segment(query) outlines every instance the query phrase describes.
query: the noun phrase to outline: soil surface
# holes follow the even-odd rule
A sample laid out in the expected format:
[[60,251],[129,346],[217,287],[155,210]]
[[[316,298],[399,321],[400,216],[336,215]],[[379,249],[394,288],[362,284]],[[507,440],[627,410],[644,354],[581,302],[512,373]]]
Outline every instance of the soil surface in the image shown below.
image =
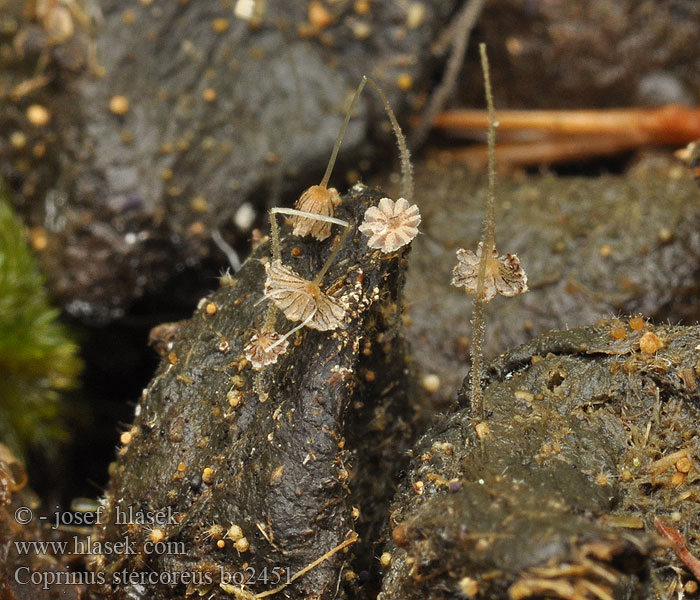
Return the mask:
[[[667,319],[694,324],[700,317],[698,294],[700,278],[700,192],[690,172],[680,165],[662,164],[654,168],[647,163],[622,176],[579,177],[531,176],[498,179],[496,213],[496,246],[501,253],[516,253],[528,275],[529,293],[513,298],[498,298],[486,305],[486,357],[492,357],[518,345],[547,330],[583,326],[610,315],[639,313],[660,323]],[[471,297],[450,284],[457,248],[475,249],[480,236],[486,201],[486,179],[456,166],[443,166],[431,160],[416,163],[416,199],[422,214],[421,234],[414,242],[407,279],[404,322],[413,357],[423,374],[438,374],[441,383],[435,399],[442,404],[453,401],[469,358],[471,327]],[[395,193],[395,186],[388,184],[388,192]]]
[[651,327],[638,318],[623,322],[604,322],[595,327],[548,333],[499,357],[489,366],[485,391],[486,418],[477,437],[467,396],[460,394],[462,409],[445,417],[422,437],[413,450],[413,461],[390,514],[393,543],[387,548],[393,558],[383,582],[382,600],[439,599],[459,596],[513,600],[530,597],[643,599],[665,597],[688,577],[683,570],[677,575],[668,567],[680,565],[679,560],[659,542],[654,522],[656,518],[685,534],[691,552],[698,550],[698,437],[700,354],[700,329],[693,327]]

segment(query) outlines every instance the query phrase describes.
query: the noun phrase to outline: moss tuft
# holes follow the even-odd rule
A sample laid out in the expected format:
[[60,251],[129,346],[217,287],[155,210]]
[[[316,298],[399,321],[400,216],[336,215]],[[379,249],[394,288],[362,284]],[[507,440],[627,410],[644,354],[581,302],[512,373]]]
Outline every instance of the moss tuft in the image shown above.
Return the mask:
[[51,307],[36,262],[27,245],[22,224],[16,219],[8,202],[0,196],[0,438],[16,452],[22,454],[29,445],[40,445],[65,436],[57,416],[59,392],[73,387],[83,364],[77,356],[78,347],[71,339],[66,328],[57,322],[58,310]]

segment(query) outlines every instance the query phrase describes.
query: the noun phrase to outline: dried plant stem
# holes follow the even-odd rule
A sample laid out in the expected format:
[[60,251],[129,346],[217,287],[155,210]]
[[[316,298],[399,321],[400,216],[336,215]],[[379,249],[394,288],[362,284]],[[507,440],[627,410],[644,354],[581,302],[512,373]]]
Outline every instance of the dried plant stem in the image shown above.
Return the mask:
[[430,98],[427,106],[420,118],[420,122],[410,137],[411,146],[414,150],[423,143],[429,132],[435,118],[454,90],[463,63],[471,32],[480,14],[484,4],[484,0],[469,0],[456,18],[454,29],[451,28],[451,38],[452,50],[450,54],[442,81]]
[[366,78],[363,78],[356,90],[340,131],[336,139],[332,153],[322,180],[320,184],[321,187],[327,188],[330,177],[335,164],[340,147],[351,118],[360,96],[366,83]]
[[284,589],[289,585],[316,567],[330,558],[338,552],[355,543],[358,539],[358,535],[354,534],[352,536],[335,547],[314,561],[291,576],[288,582],[274,589],[259,593],[254,595],[255,600],[256,599],[268,597],[278,593]]
[[[679,145],[700,138],[700,109],[673,105],[658,108],[636,108],[588,110],[504,110],[499,112],[499,130],[505,132],[520,132],[530,131],[541,136],[570,135],[622,136],[626,139],[635,139],[640,144],[651,143]],[[438,114],[433,124],[435,128],[470,137],[483,130],[488,122],[488,116],[481,110],[456,109]]]
[[677,556],[691,572],[698,581],[700,581],[700,562],[687,548],[686,542],[679,530],[666,525],[656,517],[654,523],[657,530],[661,536],[670,541],[673,549]]
[[481,58],[489,117],[488,144],[489,148],[488,175],[487,209],[482,232],[481,253],[472,320],[472,333],[471,356],[472,363],[471,384],[471,398],[472,416],[483,422],[484,416],[482,382],[483,360],[483,347],[485,327],[484,321],[485,281],[487,261],[491,254],[494,246],[495,226],[495,183],[496,179],[495,162],[495,130],[496,122],[490,80],[489,64],[485,44],[479,45]]
[[384,105],[385,110],[394,132],[399,150],[401,165],[402,176],[401,189],[401,196],[412,203],[414,185],[413,182],[413,169],[410,160],[410,154],[405,137],[392,109],[381,87],[372,78],[364,77],[376,91]]
[[[649,145],[682,146],[700,138],[700,109],[675,105],[668,105],[660,108],[636,108],[589,110],[504,110],[499,112],[499,146],[496,151],[500,168],[505,170],[544,163],[550,164],[618,154]],[[480,140],[488,121],[487,112],[479,110],[457,109],[443,112],[435,117],[434,128],[445,131],[452,137]],[[472,169],[479,170],[487,164],[487,148],[483,145],[472,145],[465,148],[452,148],[440,152],[440,156],[464,163]]]

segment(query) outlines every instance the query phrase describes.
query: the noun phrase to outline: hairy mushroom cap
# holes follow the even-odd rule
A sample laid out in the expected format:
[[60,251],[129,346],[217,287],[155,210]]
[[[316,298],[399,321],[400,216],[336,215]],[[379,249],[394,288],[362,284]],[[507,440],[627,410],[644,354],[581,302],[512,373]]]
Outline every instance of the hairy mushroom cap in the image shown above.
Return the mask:
[[276,363],[279,356],[283,354],[287,351],[289,342],[278,333],[274,331],[270,332],[255,332],[244,349],[246,358],[251,364],[253,369],[258,370],[267,365]]
[[339,299],[330,296],[321,290],[319,284],[308,280],[300,276],[290,268],[285,266],[278,260],[274,260],[266,265],[267,278],[265,284],[265,296],[271,300],[285,315],[290,321],[302,321],[310,328],[322,331],[332,330],[340,327],[344,320],[346,313],[346,309]]
[[385,253],[391,253],[408,244],[416,237],[421,218],[417,204],[411,205],[406,199],[400,198],[395,202],[389,198],[382,198],[377,207],[369,207],[365,213],[363,223],[359,226],[359,230],[369,237],[368,246],[374,249],[379,249]]
[[[484,300],[489,301],[498,294],[507,297],[515,296],[527,291],[527,277],[516,254],[499,255],[495,246],[487,262],[484,284]],[[456,287],[464,287],[468,294],[476,294],[482,248],[483,244],[479,243],[476,252],[477,253],[459,248],[456,253],[458,262],[453,271],[452,285]]]
[[[336,189],[315,184],[304,191],[295,204],[297,210],[327,217],[333,217],[335,207],[341,203],[340,195]],[[317,240],[322,241],[330,237],[332,224],[328,222],[321,221],[306,217],[296,215],[292,217],[293,234],[303,237],[310,234]]]

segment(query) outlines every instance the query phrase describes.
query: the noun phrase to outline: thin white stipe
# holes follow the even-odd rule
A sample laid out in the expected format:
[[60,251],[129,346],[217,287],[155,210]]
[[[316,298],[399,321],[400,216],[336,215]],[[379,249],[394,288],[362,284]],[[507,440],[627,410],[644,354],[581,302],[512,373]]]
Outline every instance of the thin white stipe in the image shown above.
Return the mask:
[[346,227],[349,227],[349,222],[339,219],[333,217],[329,217],[312,213],[289,208],[278,207],[274,207],[269,210],[273,214],[278,214],[276,213],[305,217],[320,221],[328,222]]
[[235,250],[224,240],[219,231],[216,229],[212,232],[211,237],[217,246],[226,256],[234,272],[237,272],[241,267],[241,262],[239,257]]
[[316,308],[309,317],[300,324],[291,330],[271,346],[268,349],[268,351],[274,349],[278,345],[282,343],[286,340],[297,331],[307,325],[315,316],[317,312]]

